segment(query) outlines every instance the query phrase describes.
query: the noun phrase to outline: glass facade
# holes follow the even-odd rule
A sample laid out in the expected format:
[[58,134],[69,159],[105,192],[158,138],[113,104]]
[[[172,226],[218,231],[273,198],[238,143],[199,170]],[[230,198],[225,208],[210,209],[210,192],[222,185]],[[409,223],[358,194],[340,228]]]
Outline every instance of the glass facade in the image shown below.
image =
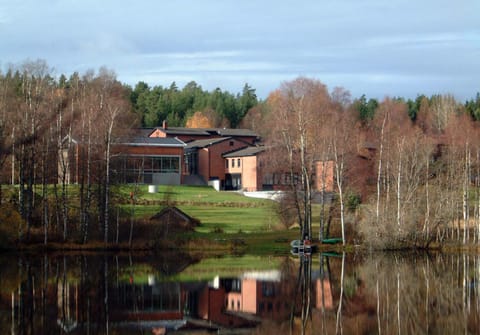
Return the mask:
[[173,174],[180,176],[180,156],[120,156],[115,159],[113,165],[115,169],[115,176],[119,183],[131,183],[150,184],[155,183],[156,180],[161,179],[162,175]]

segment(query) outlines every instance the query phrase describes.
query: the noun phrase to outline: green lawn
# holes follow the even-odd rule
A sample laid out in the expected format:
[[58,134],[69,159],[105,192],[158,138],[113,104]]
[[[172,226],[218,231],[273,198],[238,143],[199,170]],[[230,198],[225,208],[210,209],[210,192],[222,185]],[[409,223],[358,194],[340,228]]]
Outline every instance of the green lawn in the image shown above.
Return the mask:
[[[215,205],[226,204],[241,204],[246,206],[251,205],[267,204],[270,201],[245,197],[236,192],[215,191],[212,187],[202,186],[172,186],[160,185],[158,193],[148,193],[148,185],[138,186],[137,199],[140,201],[162,201],[167,200],[180,202],[207,203]],[[135,185],[124,185],[115,189],[123,197],[128,198],[131,192],[135,191]]]
[[[298,237],[298,229],[288,230],[281,226],[275,208],[278,204],[273,201],[246,197],[236,192],[217,191],[210,187],[182,186],[159,186],[159,193],[149,193],[147,184],[136,187],[132,185],[117,185],[111,187],[112,193],[111,204],[122,208],[121,215],[128,220],[132,212],[131,193],[135,191],[135,221],[146,221],[161,210],[168,203],[176,206],[201,222],[194,233],[184,233],[183,237],[188,240],[202,240],[198,247],[208,249],[209,245],[221,246],[225,242],[225,249],[233,245],[241,250],[263,255],[266,251],[289,251],[289,241]],[[68,198],[72,209],[78,207],[78,185],[68,185]],[[4,187],[4,196],[8,193],[15,195],[15,187]],[[49,194],[53,196],[53,186],[49,185]],[[35,191],[41,195],[41,187],[37,187]],[[194,243],[190,248],[196,248]]]
[[[147,193],[147,186],[142,186],[136,200],[140,205],[135,205],[135,217],[147,219],[161,210],[165,204],[162,202],[168,200],[187,214],[200,220],[202,224],[197,228],[198,232],[205,233],[216,231],[222,231],[226,233],[269,231],[279,224],[274,209],[274,202],[268,200],[249,198],[235,192],[219,192],[210,187],[172,186],[161,186],[158,193]],[[122,197],[128,197],[133,187],[125,186],[120,189]],[[126,211],[132,208],[128,203],[123,206]]]
[[178,275],[174,276],[174,279],[184,281],[212,280],[215,276],[226,277],[234,277],[249,271],[265,271],[278,269],[278,268],[283,258],[277,258],[261,256],[249,255],[238,257],[236,256],[226,255],[222,257],[210,258],[204,258],[199,262],[188,267]]

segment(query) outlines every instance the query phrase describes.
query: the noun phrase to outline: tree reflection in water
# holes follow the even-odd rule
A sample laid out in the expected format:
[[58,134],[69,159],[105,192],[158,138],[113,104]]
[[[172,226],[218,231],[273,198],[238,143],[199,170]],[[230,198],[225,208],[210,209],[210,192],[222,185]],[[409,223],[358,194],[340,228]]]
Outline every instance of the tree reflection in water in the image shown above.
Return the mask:
[[263,271],[249,271],[216,277],[214,268],[210,270],[213,280],[177,281],[175,276],[197,260],[185,255],[158,255],[149,258],[111,255],[0,256],[0,334],[141,334],[187,332],[191,331],[266,334],[438,334],[480,334],[480,288],[480,255],[382,254],[369,255],[339,254],[322,254],[298,258],[290,257],[277,258],[275,268]]
[[[369,256],[341,255],[319,255],[319,271],[315,271],[316,265],[311,258],[304,258],[299,262],[295,300],[289,322],[289,334],[296,334],[476,334],[480,334],[480,256],[463,255],[393,254],[378,254]],[[285,329],[278,325],[269,324],[260,329],[256,334],[278,334]],[[311,274],[310,280],[307,273]]]

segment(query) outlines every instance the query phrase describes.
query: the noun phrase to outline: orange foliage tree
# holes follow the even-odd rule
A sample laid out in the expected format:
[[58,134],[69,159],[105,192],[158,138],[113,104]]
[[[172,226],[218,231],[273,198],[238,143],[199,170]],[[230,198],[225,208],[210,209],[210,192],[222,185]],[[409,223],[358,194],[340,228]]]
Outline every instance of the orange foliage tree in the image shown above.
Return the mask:
[[186,128],[219,128],[228,127],[228,120],[222,117],[211,108],[207,108],[203,110],[195,112],[192,116],[187,119],[186,124]]

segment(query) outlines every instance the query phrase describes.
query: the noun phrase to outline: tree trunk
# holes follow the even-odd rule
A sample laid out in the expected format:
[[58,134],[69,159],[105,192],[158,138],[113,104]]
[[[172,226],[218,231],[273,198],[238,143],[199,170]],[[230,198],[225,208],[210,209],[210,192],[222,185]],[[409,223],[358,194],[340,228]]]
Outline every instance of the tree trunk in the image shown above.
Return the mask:
[[398,151],[397,173],[397,190],[396,194],[397,200],[397,216],[396,214],[397,227],[400,234],[401,229],[401,225],[402,213],[401,208],[402,194],[401,190],[402,184],[402,166],[403,154],[404,138],[402,138],[400,144],[399,142]]
[[344,280],[345,260],[345,252],[343,252],[342,255],[341,275],[340,280],[340,293],[339,302],[336,315],[336,327],[335,334],[342,334],[343,332],[343,328],[341,319],[342,319],[342,313],[343,302],[344,284]]
[[344,155],[342,155],[338,152],[338,148],[336,142],[333,146],[335,161],[335,166],[336,182],[338,191],[340,206],[340,220],[341,224],[342,244],[344,245],[346,244],[345,231],[345,212],[343,188],[344,166]]
[[382,164],[383,155],[384,135],[384,131],[388,113],[385,113],[381,128],[380,142],[379,155],[378,161],[377,176],[377,190],[376,211],[376,221],[377,225],[379,224],[380,216],[380,206],[381,190],[381,186]]

